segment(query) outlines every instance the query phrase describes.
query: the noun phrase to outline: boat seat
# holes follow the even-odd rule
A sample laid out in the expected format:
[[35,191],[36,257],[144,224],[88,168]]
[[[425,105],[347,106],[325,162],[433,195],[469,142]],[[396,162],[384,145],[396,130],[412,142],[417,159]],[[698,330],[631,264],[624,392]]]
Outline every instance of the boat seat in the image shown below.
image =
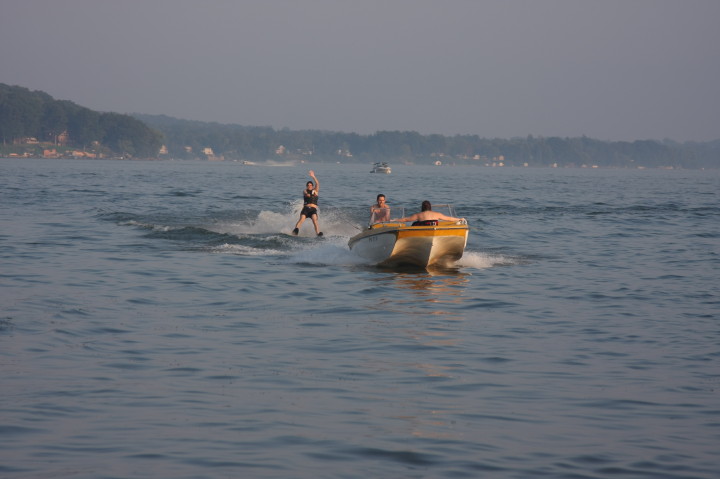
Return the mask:
[[413,222],[411,226],[437,226],[438,224],[438,220],[426,220],[424,221],[417,221]]

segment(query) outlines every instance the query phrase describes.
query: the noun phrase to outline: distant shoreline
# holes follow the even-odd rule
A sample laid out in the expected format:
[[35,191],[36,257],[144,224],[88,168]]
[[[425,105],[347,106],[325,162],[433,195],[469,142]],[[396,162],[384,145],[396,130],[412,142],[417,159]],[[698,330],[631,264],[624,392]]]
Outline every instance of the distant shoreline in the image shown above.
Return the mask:
[[[279,161],[271,159],[254,161],[250,162],[245,160],[231,159],[218,159],[214,160],[148,157],[139,158],[129,157],[108,157],[94,158],[72,157],[56,157],[0,155],[0,161],[13,160],[66,160],[99,161],[170,162],[215,163],[236,163],[241,166],[254,167],[276,167],[280,166],[289,167],[306,166],[312,164],[316,165],[329,164],[342,164],[350,166],[363,165],[367,162],[353,162],[345,163],[322,161],[311,162],[299,161]],[[450,163],[439,165],[434,165],[427,163],[410,163],[398,161],[406,167],[427,167],[444,168],[463,167],[501,169],[574,169],[601,170],[626,170],[630,171],[639,170],[696,170],[700,171],[709,170],[718,170],[720,167],[708,167],[690,168],[667,166],[646,167],[642,166],[630,167],[587,165],[559,165],[555,166],[535,165],[493,165],[458,163]]]
[[31,158],[122,159],[225,161],[239,161],[245,164],[270,161],[281,163],[323,163],[360,164],[380,162],[426,165],[469,165],[486,167],[599,168],[628,169],[720,169],[720,141],[679,143],[671,140],[601,141],[586,136],[571,138],[526,136],[508,139],[486,138],[476,135],[426,135],[411,131],[380,131],[367,135],[318,130],[292,130],[176,119],[165,115],[123,114],[97,112],[67,101],[57,101],[45,93],[0,83],[0,156]]

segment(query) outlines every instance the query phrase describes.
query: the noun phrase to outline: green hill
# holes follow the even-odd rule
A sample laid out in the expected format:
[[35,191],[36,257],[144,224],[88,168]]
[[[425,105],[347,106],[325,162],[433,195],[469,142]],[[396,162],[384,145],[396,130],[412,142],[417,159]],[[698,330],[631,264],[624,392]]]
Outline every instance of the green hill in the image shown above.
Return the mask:
[[32,91],[23,87],[0,84],[0,137],[3,153],[37,151],[50,146],[62,153],[74,149],[94,152],[98,155],[134,157],[156,157],[162,144],[162,135],[134,117],[122,114],[97,112],[65,100],[56,100],[46,93],[39,91]]

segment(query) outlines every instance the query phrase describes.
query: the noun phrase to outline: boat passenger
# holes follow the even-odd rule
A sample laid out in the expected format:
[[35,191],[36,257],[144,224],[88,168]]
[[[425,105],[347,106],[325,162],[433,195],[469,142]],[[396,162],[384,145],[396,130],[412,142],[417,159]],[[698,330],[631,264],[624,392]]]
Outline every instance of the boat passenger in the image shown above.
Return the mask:
[[376,204],[371,206],[371,224],[385,222],[389,221],[390,217],[390,207],[386,203],[386,198],[384,194],[378,194],[376,200]]
[[432,210],[431,204],[427,199],[421,203],[421,212],[402,218],[392,221],[405,222],[413,221],[412,226],[428,226],[437,225],[439,220],[456,222],[461,221],[465,222],[465,218],[458,218],[447,216],[441,213]]
[[300,217],[293,230],[292,235],[299,235],[299,229],[303,222],[308,218],[312,220],[317,236],[323,236],[323,234],[320,230],[318,221],[317,206],[319,194],[319,181],[315,175],[313,170],[309,170],[309,176],[315,181],[308,181],[305,190],[303,190],[303,200],[304,204],[300,213]]

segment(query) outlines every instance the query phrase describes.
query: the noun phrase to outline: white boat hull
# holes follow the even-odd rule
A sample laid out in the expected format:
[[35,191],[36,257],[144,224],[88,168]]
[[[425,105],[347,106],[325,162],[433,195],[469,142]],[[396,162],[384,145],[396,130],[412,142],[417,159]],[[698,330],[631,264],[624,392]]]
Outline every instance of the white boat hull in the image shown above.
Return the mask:
[[390,174],[391,172],[391,167],[386,163],[375,163],[371,172],[372,173]]
[[386,223],[375,225],[360,233],[349,240],[349,246],[352,251],[376,264],[384,266],[409,265],[421,267],[436,266],[448,266],[461,258],[467,243],[468,229],[467,224],[458,224],[451,222],[440,222],[439,226],[406,226],[401,223]]

